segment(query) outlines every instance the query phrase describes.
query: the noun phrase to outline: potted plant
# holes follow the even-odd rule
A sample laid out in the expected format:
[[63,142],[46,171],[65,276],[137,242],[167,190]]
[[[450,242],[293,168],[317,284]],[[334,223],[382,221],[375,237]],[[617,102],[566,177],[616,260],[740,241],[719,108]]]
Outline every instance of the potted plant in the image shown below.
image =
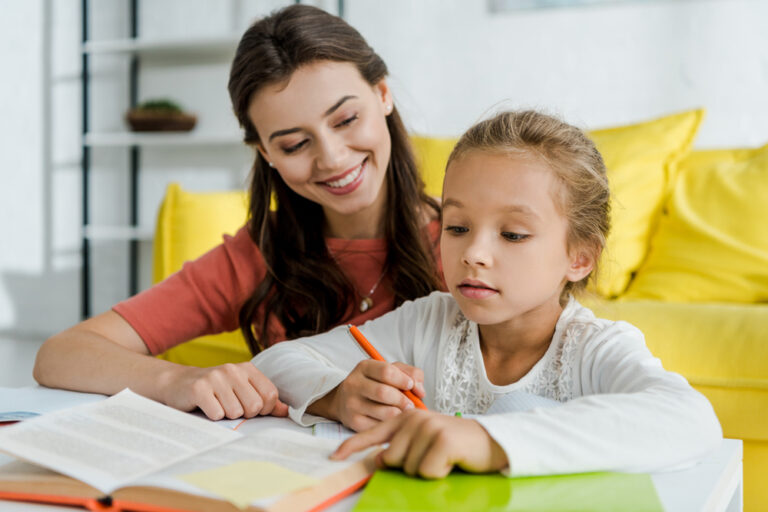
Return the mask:
[[194,114],[186,113],[183,110],[176,102],[168,99],[152,99],[143,102],[131,109],[126,114],[126,120],[133,131],[188,131],[194,128],[197,119]]

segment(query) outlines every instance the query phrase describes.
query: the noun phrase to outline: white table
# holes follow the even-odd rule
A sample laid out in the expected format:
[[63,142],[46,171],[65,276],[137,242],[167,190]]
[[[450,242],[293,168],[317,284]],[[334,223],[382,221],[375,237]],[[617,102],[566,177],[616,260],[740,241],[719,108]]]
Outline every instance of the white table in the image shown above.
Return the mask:
[[[668,512],[741,512],[743,508],[742,487],[742,464],[743,452],[741,440],[725,439],[717,451],[695,466],[683,470],[652,474],[652,479],[664,509]],[[0,500],[0,512],[73,512],[74,508],[33,504]],[[361,493],[357,493],[326,509],[333,512],[344,512],[352,510]],[[7,398],[14,393],[13,388],[0,388],[0,412],[7,410],[12,401]],[[288,419],[264,418],[264,421],[285,423],[286,428],[302,429]],[[50,411],[50,403],[45,403],[40,406]],[[73,393],[73,398],[82,401],[82,396]],[[30,393],[29,387],[17,391]],[[35,410],[34,404],[30,403],[28,409]],[[13,409],[18,409],[18,403],[13,403]],[[46,395],[45,390],[41,390],[40,396]],[[226,422],[230,426],[238,422]],[[1,462],[6,456],[0,455]],[[261,421],[257,419],[249,421]]]

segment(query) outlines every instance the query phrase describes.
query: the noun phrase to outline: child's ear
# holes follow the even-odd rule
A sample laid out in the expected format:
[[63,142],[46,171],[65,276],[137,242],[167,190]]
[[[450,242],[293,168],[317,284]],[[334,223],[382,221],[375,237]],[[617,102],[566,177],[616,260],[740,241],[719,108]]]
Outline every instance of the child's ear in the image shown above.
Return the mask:
[[580,249],[572,253],[571,262],[566,274],[567,281],[577,282],[589,275],[594,266],[594,260],[591,252],[584,249]]

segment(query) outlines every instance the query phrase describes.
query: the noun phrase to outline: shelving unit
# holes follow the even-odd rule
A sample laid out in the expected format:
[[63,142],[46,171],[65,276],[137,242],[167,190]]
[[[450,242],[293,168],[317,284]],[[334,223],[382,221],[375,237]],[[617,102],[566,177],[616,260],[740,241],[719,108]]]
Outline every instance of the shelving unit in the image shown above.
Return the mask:
[[155,56],[166,56],[189,55],[190,51],[198,55],[214,55],[235,50],[240,37],[234,36],[201,38],[193,40],[159,40],[120,39],[114,40],[92,41],[84,41],[83,51],[91,55],[100,54],[113,54],[120,53],[140,55],[145,54],[151,54]]
[[[139,34],[138,19],[139,0],[130,0],[130,39],[90,40],[88,28],[89,16],[89,0],[82,0],[82,127],[82,234],[81,317],[88,318],[92,311],[92,275],[91,260],[92,241],[129,241],[129,278],[128,289],[130,296],[138,292],[139,242],[152,241],[153,229],[139,225],[139,185],[142,147],[166,148],[200,146],[233,146],[242,144],[241,133],[204,133],[197,131],[178,133],[93,132],[90,128],[90,58],[100,55],[123,55],[130,60],[129,83],[129,107],[136,106],[139,98],[138,81],[141,57],[163,58],[171,62],[177,57],[188,59],[232,58],[239,39],[239,34],[178,40],[142,40]],[[129,193],[129,225],[101,225],[93,222],[90,209],[91,187],[91,163],[92,151],[103,148],[122,148],[128,151],[130,180]]]
[[242,142],[242,136],[238,133],[211,133],[207,134],[197,133],[159,133],[155,134],[127,132],[115,132],[111,133],[85,133],[84,144],[90,147],[121,147],[144,146],[183,146],[206,145],[227,145],[238,144]]
[[153,239],[154,233],[152,229],[138,226],[111,226],[89,225],[84,227],[84,237],[90,240],[127,240],[150,241]]

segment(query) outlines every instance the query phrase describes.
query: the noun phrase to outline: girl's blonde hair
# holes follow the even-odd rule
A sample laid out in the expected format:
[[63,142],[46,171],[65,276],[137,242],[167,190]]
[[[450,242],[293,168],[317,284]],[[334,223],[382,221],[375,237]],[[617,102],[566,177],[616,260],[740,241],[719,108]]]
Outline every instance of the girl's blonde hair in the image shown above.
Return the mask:
[[505,111],[474,125],[460,138],[448,159],[448,164],[473,151],[518,155],[528,153],[543,160],[553,172],[561,186],[554,199],[556,206],[568,221],[567,251],[582,251],[593,260],[593,271],[579,282],[567,282],[561,295],[561,302],[566,301],[569,294],[576,294],[584,290],[590,277],[597,274],[597,266],[610,227],[609,210],[610,194],[605,165],[601,156],[595,145],[583,131],[556,118],[539,112],[529,110],[525,111]]

